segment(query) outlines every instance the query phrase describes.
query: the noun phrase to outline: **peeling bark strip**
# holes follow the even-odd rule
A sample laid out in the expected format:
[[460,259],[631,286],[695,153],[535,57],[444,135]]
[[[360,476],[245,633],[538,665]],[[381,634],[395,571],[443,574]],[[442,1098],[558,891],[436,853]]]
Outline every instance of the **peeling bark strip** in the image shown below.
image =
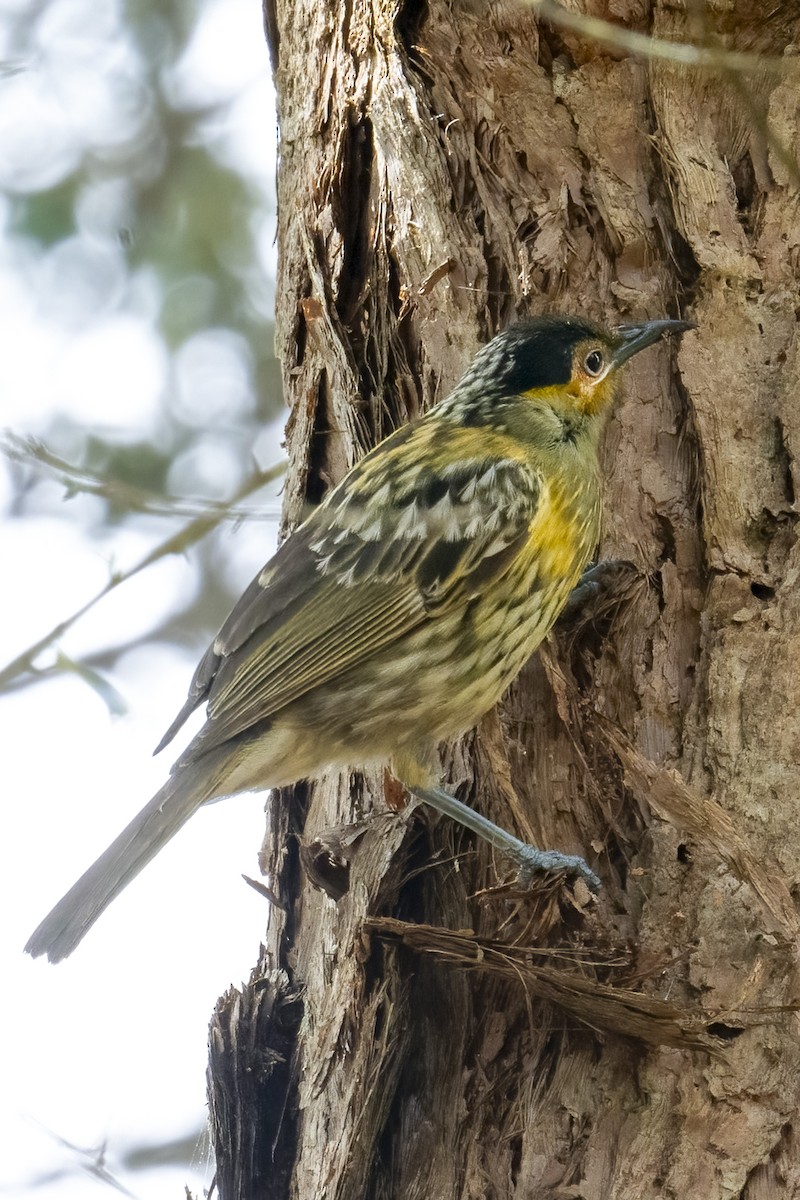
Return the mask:
[[[605,445],[607,520],[600,555],[634,564],[630,585],[559,633],[527,668],[499,711],[445,757],[451,785],[487,813],[545,844],[594,855],[605,887],[597,905],[577,905],[558,887],[521,897],[502,885],[489,851],[446,823],[388,811],[382,774],[327,780],[309,788],[302,832],[285,797],[274,799],[263,863],[282,908],[272,910],[265,960],[247,990],[226,1000],[212,1033],[211,1091],[221,1200],[292,1196],[296,1200],[768,1200],[800,1196],[798,976],[794,942],[800,847],[800,560],[796,532],[800,430],[800,203],[797,186],[800,20],[797,4],[570,3],[639,33],[785,59],[790,71],[748,78],[635,59],[540,23],[517,2],[267,0],[267,23],[276,71],[280,119],[278,340],[290,407],[286,521],[317,500],[373,442],[448,391],[484,339],[520,314],[570,310],[610,324],[685,311],[700,327],[674,356],[666,346],[633,364]],[[538,999],[501,971],[445,969],[438,955],[409,949],[432,928],[453,946],[502,947],[507,961],[550,947],[577,954],[625,945],[640,1007],[696,1014],[699,1026],[725,1040],[724,1061],[650,1037],[647,1045],[579,1029],[569,1010],[571,974],[553,966],[548,1000]],[[303,1003],[299,1025],[280,1026],[282,978]],[[299,836],[318,885],[299,871]],[[611,1016],[630,1013],[618,995],[607,999]],[[403,936],[366,937],[370,924]]]
[[288,1195],[296,1141],[297,1110],[296,1082],[291,1065],[302,1013],[302,1000],[282,972],[268,972],[262,964],[254,982],[239,991],[231,989],[219,1000],[209,1031],[209,1109],[212,1137],[216,1155],[216,1186],[221,1196],[267,1195],[276,1197]]
[[636,1039],[652,1046],[667,1046],[715,1053],[720,1049],[707,1034],[710,1023],[681,1010],[674,1005],[628,988],[603,984],[567,965],[549,966],[537,960],[537,948],[512,946],[478,938],[470,931],[456,931],[386,918],[371,918],[366,924],[366,929],[385,938],[395,938],[416,952],[434,955],[445,965],[495,974],[519,983],[529,996],[549,1001],[594,1031],[605,1031]]
[[642,799],[651,805],[659,816],[670,821],[674,827],[712,847],[722,856],[739,879],[750,884],[775,922],[780,933],[789,942],[795,941],[800,933],[800,921],[787,884],[776,864],[770,874],[762,867],[737,831],[731,817],[710,798],[693,793],[675,772],[656,767],[641,756],[620,731],[605,723],[604,728],[607,739],[622,763],[627,785]]

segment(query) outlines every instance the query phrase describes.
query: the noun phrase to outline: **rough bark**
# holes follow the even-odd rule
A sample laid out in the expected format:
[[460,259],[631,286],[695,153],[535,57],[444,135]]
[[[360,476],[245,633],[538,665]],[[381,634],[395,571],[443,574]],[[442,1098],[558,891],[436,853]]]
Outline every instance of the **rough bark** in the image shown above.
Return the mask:
[[[521,314],[573,310],[610,324],[683,312],[699,323],[676,354],[662,346],[634,360],[605,444],[607,511],[601,554],[634,564],[607,604],[579,614],[533,660],[495,715],[444,755],[449,783],[496,819],[543,844],[594,856],[605,886],[596,905],[580,894],[542,888],[527,896],[500,886],[506,865],[450,825],[391,813],[384,779],[354,776],[318,782],[274,797],[263,865],[278,901],[251,987],[225,997],[212,1026],[211,1104],[222,1200],[445,1198],[760,1200],[800,1195],[800,1152],[794,1132],[800,1089],[795,893],[800,859],[800,720],[796,701],[800,638],[800,557],[795,532],[800,231],[798,77],[763,71],[744,77],[637,60],[537,23],[529,9],[510,3],[276,0],[267,13],[280,110],[278,342],[291,409],[286,513],[290,523],[380,437],[448,391],[484,338]],[[800,15],[788,2],[757,13],[741,0],[706,9],[625,1],[581,8],[668,40],[694,40],[779,59],[797,53]]]

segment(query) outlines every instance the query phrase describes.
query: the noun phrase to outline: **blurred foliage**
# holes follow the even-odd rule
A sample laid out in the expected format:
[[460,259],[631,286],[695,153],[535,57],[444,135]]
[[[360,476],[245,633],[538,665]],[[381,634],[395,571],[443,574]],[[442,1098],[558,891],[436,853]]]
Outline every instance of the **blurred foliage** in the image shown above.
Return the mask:
[[[280,459],[275,425],[269,440],[262,431],[281,414],[280,374],[273,352],[271,240],[275,202],[268,164],[274,160],[275,119],[269,102],[258,109],[269,67],[257,3],[252,4],[252,33],[230,32],[243,17],[244,5],[230,0],[180,0],[170,5],[92,0],[23,1],[0,12],[0,184],[6,207],[0,252],[6,274],[14,272],[47,336],[52,369],[36,402],[25,404],[26,372],[12,382],[18,401],[13,432],[33,435],[64,460],[115,485],[95,492],[92,503],[59,504],[65,496],[34,460],[8,462],[8,517],[20,519],[45,514],[80,523],[89,538],[105,536],[110,525],[142,527],[143,515],[124,503],[124,485],[161,496],[230,497],[254,471]],[[236,571],[226,572],[226,544],[212,539],[195,553],[202,578],[179,622],[182,638],[195,645],[216,627],[243,583]],[[88,419],[86,406],[69,402],[92,365],[93,330],[100,346],[134,331],[147,349],[141,420],[121,394],[135,384],[136,356],[95,356],[103,378],[91,384],[98,416]],[[59,366],[83,339],[89,348],[72,376],[59,379]],[[246,119],[263,145],[255,163],[249,160],[241,129]],[[170,536],[169,515],[165,529],[146,526],[155,539]],[[174,618],[153,636],[174,633]],[[0,311],[7,290],[0,277]]]

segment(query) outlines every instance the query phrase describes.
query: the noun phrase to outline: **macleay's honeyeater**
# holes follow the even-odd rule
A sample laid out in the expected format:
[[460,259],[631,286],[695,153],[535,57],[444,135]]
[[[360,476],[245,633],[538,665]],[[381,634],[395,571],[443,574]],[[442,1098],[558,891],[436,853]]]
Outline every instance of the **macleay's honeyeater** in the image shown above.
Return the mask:
[[421,418],[396,431],[361,461],[290,536],[243,594],[197,668],[186,703],[158,748],[165,747],[195,707],[207,701],[207,722],[174,765],[168,782],[46,916],[25,948],[56,962],[70,954],[107,906],[201,805],[224,796],[293,783],[331,769],[386,763],[411,793],[485,837],[517,863],[523,873],[554,868],[583,876],[593,889],[600,884],[582,859],[528,846],[439,789],[437,744],[470,728],[500,697],[552,626],[598,543],[602,492],[597,448],[623,362],[663,336],[693,328],[685,321],[655,320],[607,333],[579,317],[546,317],[527,320],[499,334],[482,349],[455,390]]

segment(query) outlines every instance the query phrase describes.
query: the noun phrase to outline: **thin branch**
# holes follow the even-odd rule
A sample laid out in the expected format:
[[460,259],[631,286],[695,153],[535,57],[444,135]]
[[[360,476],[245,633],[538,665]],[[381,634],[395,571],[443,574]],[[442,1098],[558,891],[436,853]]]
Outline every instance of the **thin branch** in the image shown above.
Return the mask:
[[190,518],[214,515],[223,520],[273,520],[279,517],[277,506],[274,511],[236,508],[229,502],[195,498],[163,496],[124,482],[99,476],[84,467],[73,464],[61,458],[42,442],[32,437],[21,437],[7,431],[0,438],[0,450],[10,461],[45,470],[58,482],[63,485],[69,497],[76,494],[96,495],[125,510],[160,516],[181,516]]
[[34,1123],[59,1146],[70,1153],[72,1157],[71,1169],[52,1172],[46,1176],[31,1180],[32,1189],[44,1184],[49,1185],[56,1181],[60,1182],[73,1175],[76,1166],[92,1178],[107,1185],[131,1200],[137,1200],[137,1196],[120,1182],[106,1166],[106,1142],[95,1148],[84,1148],[70,1141],[50,1129],[37,1120],[30,1118]]
[[567,10],[556,0],[528,0],[538,15],[551,25],[580,34],[593,41],[626,51],[639,57],[663,60],[700,69],[733,71],[744,74],[765,73],[782,77],[797,72],[800,62],[799,58],[782,59],[689,44],[651,37],[598,18]]
[[286,465],[282,463],[265,470],[255,469],[243,483],[223,509],[193,518],[180,530],[163,541],[126,571],[112,574],[107,583],[96,595],[70,616],[60,622],[41,638],[17,656],[0,671],[0,690],[4,689],[15,679],[26,672],[35,672],[35,661],[42,652],[53,644],[104,597],[154,563],[173,554],[183,553],[227,518],[232,506],[282,475]]

